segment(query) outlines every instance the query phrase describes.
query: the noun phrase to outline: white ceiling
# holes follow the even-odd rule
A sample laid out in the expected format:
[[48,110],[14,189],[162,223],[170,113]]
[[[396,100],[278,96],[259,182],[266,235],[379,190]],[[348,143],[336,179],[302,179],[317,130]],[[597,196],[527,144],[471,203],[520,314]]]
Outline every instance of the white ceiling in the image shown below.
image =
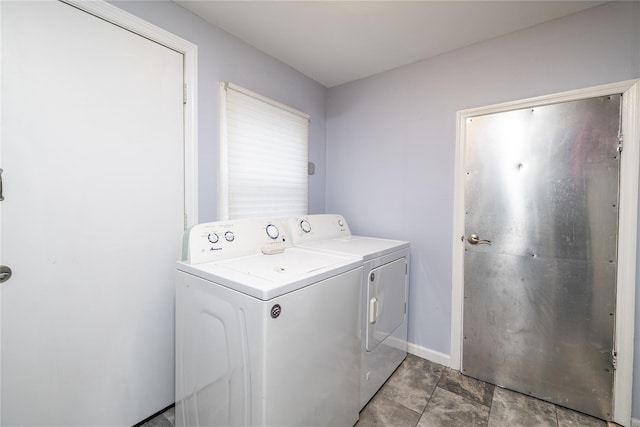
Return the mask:
[[571,14],[605,3],[604,1],[404,1],[197,1],[173,0],[178,4],[262,51],[280,60],[327,87],[331,87],[372,75],[391,69]]

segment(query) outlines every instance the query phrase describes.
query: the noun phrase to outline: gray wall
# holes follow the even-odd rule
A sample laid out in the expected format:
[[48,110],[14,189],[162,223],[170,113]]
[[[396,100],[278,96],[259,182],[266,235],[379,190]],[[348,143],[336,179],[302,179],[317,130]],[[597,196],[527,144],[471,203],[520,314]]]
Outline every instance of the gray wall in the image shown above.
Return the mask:
[[[355,233],[410,240],[412,244],[409,341],[425,348],[446,354],[450,352],[453,190],[454,178],[455,114],[459,110],[631,79],[640,77],[640,2],[625,2],[608,4],[562,19],[541,25],[365,79],[329,89],[327,103],[327,164],[326,211],[344,214]],[[640,417],[640,339],[636,338],[634,404],[634,417]],[[640,290],[637,299],[636,337],[640,336]]]
[[279,61],[261,52],[218,28],[211,25],[190,12],[174,3],[166,1],[111,1],[114,5],[191,42],[198,45],[198,85],[199,191],[199,221],[204,222],[217,220],[218,147],[219,131],[218,123],[219,81],[229,81],[298,109],[311,115],[309,157],[316,165],[315,175],[309,177],[309,213],[323,213],[325,205],[325,135],[326,88]]
[[[640,3],[614,3],[372,77],[328,90],[289,67],[249,46],[171,2],[161,1],[113,1],[115,5],[192,42],[199,45],[199,221],[211,221],[217,218],[218,82],[228,80],[311,114],[310,160],[316,163],[316,174],[310,178],[310,213],[337,212],[344,214],[355,233],[410,240],[412,244],[412,259],[410,309],[410,340],[417,345],[446,354],[450,352],[452,215],[455,132],[455,112],[464,109],[640,77]],[[640,396],[640,338],[636,342],[634,396]],[[637,300],[636,336],[640,337],[640,294]],[[634,416],[640,419],[640,397],[634,399]]]

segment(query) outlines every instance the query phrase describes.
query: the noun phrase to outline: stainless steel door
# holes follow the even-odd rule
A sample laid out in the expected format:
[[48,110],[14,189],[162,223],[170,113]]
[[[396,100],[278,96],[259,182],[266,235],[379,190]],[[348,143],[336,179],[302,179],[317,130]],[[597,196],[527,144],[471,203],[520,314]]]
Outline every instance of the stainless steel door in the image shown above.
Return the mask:
[[466,123],[466,156],[464,312],[463,372],[468,375],[602,418],[611,420],[613,377],[612,357],[614,329],[619,170],[618,138],[621,96],[615,95],[505,112],[471,118]]

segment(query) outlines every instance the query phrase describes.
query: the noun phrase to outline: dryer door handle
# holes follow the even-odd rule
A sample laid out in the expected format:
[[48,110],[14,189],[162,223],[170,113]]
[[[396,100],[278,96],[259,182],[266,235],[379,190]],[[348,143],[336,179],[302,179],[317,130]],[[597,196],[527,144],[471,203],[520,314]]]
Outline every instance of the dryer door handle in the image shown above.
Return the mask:
[[370,324],[374,324],[377,319],[378,301],[376,297],[370,299],[369,304],[369,319],[368,319]]

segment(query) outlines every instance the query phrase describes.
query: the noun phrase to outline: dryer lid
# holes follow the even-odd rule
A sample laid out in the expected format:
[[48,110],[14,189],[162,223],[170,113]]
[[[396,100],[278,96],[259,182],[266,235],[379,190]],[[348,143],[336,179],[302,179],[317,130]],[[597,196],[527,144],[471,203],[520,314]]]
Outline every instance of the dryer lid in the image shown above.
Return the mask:
[[301,244],[302,247],[318,250],[330,252],[348,254],[357,256],[366,261],[367,260],[379,257],[395,251],[407,248],[410,246],[409,242],[376,238],[359,236],[349,236],[347,237],[314,241]]

